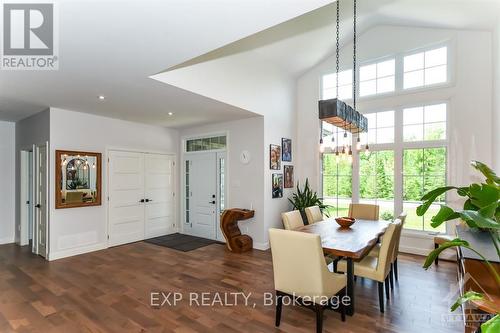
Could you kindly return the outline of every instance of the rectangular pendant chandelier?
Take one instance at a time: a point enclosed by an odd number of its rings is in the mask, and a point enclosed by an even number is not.
[[[336,98],[335,99],[321,100],[319,102],[319,119],[328,123],[346,130],[347,131],[354,134],[356,133],[367,132],[368,128],[368,119],[360,113],[356,111],[350,106],[344,102]]]

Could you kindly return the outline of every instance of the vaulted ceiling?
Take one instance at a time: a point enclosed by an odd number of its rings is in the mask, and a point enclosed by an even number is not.
[[[59,1],[60,29],[60,70],[51,72],[31,71],[0,71],[0,120],[17,120],[51,106],[123,119],[177,128],[200,124],[255,116],[251,112],[150,78],[153,74],[190,66],[232,54],[252,50],[259,56],[252,61],[273,64],[292,79],[334,52],[334,28],[335,6],[331,0],[217,0],[117,1],[110,0],[90,1]],[[384,24],[463,29],[491,30],[498,21],[500,0],[358,0],[358,20],[360,33],[376,25]],[[342,16],[342,43],[351,39],[352,1],[341,0]],[[105,101],[98,101],[97,95],[106,95]]]

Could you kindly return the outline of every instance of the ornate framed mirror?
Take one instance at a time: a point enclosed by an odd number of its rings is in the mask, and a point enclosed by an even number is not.
[[[56,162],[55,166],[56,174],[55,194],[56,198],[56,209],[81,207],[92,206],[101,206],[101,194],[102,190],[101,183],[101,153],[56,150]]]

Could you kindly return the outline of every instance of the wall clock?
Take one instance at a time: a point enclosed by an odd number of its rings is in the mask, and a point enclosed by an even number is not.
[[[240,161],[242,164],[246,164],[250,163],[251,159],[251,155],[249,151],[245,150],[243,150],[240,154]]]

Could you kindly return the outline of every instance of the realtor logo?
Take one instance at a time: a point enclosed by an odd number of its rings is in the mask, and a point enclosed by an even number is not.
[[[14,2],[3,3],[2,8],[2,48],[0,68],[6,70],[54,70],[58,69],[57,39],[57,29],[54,3],[34,3]]]

